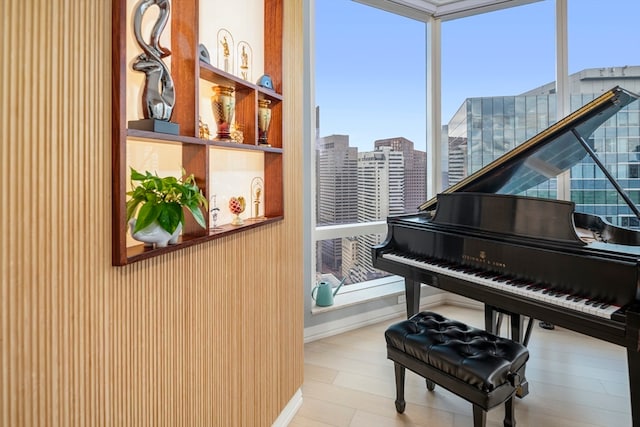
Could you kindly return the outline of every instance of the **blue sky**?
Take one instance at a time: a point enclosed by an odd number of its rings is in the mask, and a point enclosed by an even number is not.
[[[316,103],[320,108],[320,135],[348,134],[352,144],[369,151],[375,139],[403,136],[415,142],[416,148],[425,149],[425,24],[348,0],[315,0],[316,28]],[[555,80],[554,0],[545,0],[524,6],[447,22],[442,25],[443,122],[447,122],[466,97],[514,95]],[[569,0],[569,72],[595,67],[640,65],[640,33],[637,29],[640,16],[640,0]]]

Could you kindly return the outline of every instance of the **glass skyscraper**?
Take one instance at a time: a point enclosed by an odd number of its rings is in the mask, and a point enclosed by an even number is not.
[[[510,96],[467,98],[446,127],[448,134],[448,185],[452,185],[483,167],[515,147],[552,125],[557,120],[557,99],[553,82],[519,95]],[[594,145],[597,156],[635,203],[640,205],[640,104],[637,100],[610,119],[592,135]],[[598,215],[615,224],[627,227],[639,227],[639,221],[620,198],[591,158],[586,158],[570,170],[570,189],[571,199],[580,211]],[[620,86],[632,92],[640,93],[640,66],[625,66],[583,70],[570,76],[571,99],[570,108],[572,112],[614,86]],[[529,190],[524,195],[557,199],[558,192],[556,179]]]

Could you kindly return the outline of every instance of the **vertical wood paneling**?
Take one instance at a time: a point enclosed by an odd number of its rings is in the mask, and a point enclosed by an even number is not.
[[[0,3],[2,31],[0,55],[0,215],[0,426],[258,426],[269,426],[303,382],[302,249],[301,140],[301,5],[299,0],[285,0],[283,80],[285,133],[285,221],[124,267],[111,267],[110,39],[110,2],[74,0],[7,0]]]

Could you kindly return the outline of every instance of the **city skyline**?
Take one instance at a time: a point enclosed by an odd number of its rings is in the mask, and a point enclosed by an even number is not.
[[[319,138],[316,145],[317,226],[376,221],[391,216],[414,212],[417,204],[424,201],[426,153],[414,149],[414,143],[403,137],[375,140],[374,148],[369,150],[351,146],[348,135],[330,135]],[[507,97],[502,96],[471,98],[465,101],[468,107],[460,110],[459,127],[449,134],[449,150],[454,150],[456,155],[449,157],[448,173],[453,173],[454,183],[484,166],[556,122],[556,93],[552,84],[528,89],[525,94]],[[640,113],[637,100],[599,125],[595,132],[582,136],[593,143],[592,149],[616,182],[635,204],[640,204],[638,164]],[[624,227],[638,227],[640,222],[584,149],[575,151],[580,146],[576,138],[570,163],[562,167],[570,169],[570,198],[578,212],[599,216],[610,223]],[[318,265],[323,273],[342,277],[347,270],[360,282],[380,277],[371,264],[370,248],[380,242],[386,235],[370,234],[349,239],[320,240]],[[548,143],[542,151],[531,154],[532,163],[526,162],[512,170],[514,181],[505,181],[503,186],[496,187],[495,193],[556,199],[558,186],[553,172],[561,173],[562,156],[549,156],[550,150]],[[640,66],[584,70],[571,76],[571,108],[575,110],[594,99],[611,85],[625,87],[632,92],[640,93]],[[560,142],[565,153],[571,138],[557,137],[553,142]],[[591,125],[601,120],[602,113],[592,116]],[[357,188],[353,179],[357,169]],[[590,124],[582,129],[593,131]],[[415,196],[419,202],[408,202]]]
[[[320,135],[341,134],[349,135],[354,146],[368,150],[377,139],[404,137],[414,142],[417,149],[425,150],[426,89],[425,84],[425,24],[349,0],[317,0],[315,4],[316,27],[315,46],[316,81],[315,90],[316,105],[320,107]],[[466,99],[471,97],[519,95],[529,89],[555,81],[554,1],[546,0],[527,5],[442,23],[442,51],[442,121],[445,125]],[[623,41],[636,38],[634,21],[640,14],[640,2],[632,0],[614,0],[607,11],[612,19],[603,20],[602,3],[594,0],[569,0],[569,72],[573,73],[585,68],[632,65],[640,64],[640,56]],[[486,58],[487,50],[473,47],[494,44],[495,58]],[[491,67],[475,65],[491,62]],[[531,44],[531,33],[538,35]]]
[[[316,172],[316,220],[318,225],[329,225],[376,221],[392,216],[415,211],[418,205],[424,201],[425,187],[424,173],[427,153],[413,149],[414,144],[405,138],[396,138],[376,141],[376,151],[362,151],[349,145],[349,137],[345,135],[331,135],[317,139]],[[330,273],[338,277],[350,276],[352,280],[365,281],[380,277],[381,273],[373,269],[369,248],[385,236],[378,234],[370,234],[347,239],[331,239],[319,241],[317,247],[317,263],[323,273]]]

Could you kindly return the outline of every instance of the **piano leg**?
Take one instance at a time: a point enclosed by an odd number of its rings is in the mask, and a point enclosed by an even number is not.
[[[630,393],[632,423],[633,427],[640,427],[640,385],[637,380],[640,376],[640,353],[637,348],[635,349],[631,348],[627,348],[627,356]]]
[[[511,332],[511,339],[517,342],[522,343],[524,338],[524,332],[522,327],[524,319],[524,316],[519,315],[514,313],[509,314],[510,318]]]
[[[499,335],[499,324],[498,320],[499,316],[498,311],[493,307],[485,304],[485,329],[486,331],[495,335]]]
[[[405,278],[405,290],[406,300],[407,318],[411,317],[419,312],[420,298],[420,289],[421,283],[415,280]]]
[[[640,383],[637,378],[640,378],[640,307],[634,305],[627,310],[626,317],[626,340],[628,372],[629,383],[632,421],[632,427],[640,427]]]

